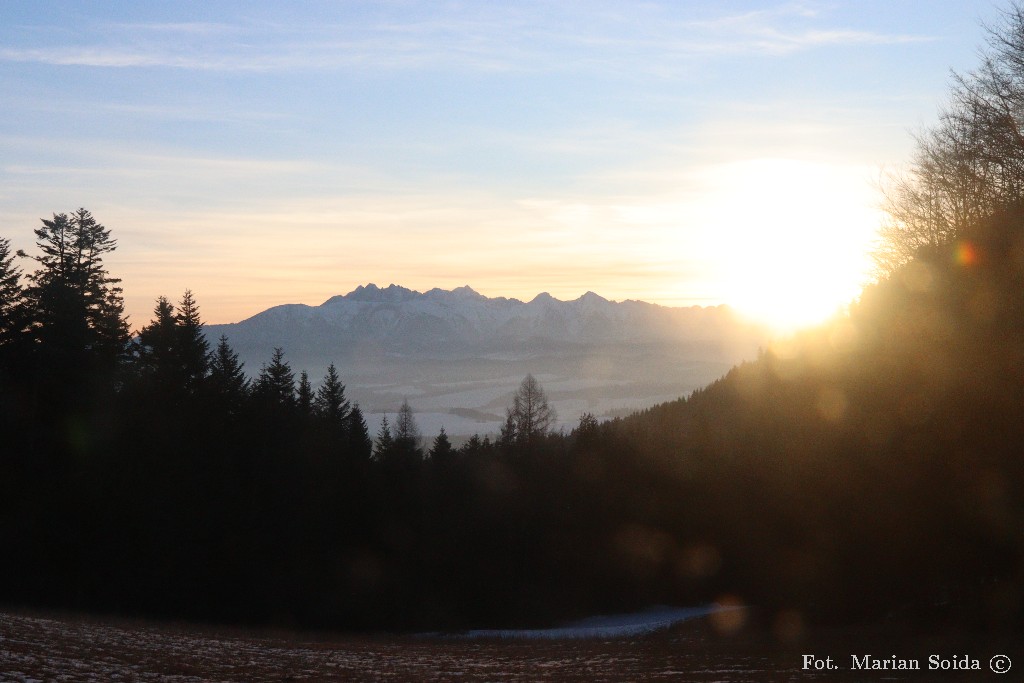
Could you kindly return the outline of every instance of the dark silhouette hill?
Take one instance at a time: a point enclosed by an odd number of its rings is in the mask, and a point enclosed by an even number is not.
[[[613,451],[633,442],[635,454],[677,481],[690,499],[678,512],[689,517],[688,534],[705,544],[721,567],[719,580],[741,592],[742,600],[827,618],[878,617],[899,608],[920,615],[962,618],[981,624],[1020,622],[1024,601],[1024,323],[1024,213],[1010,210],[961,233],[957,241],[917,252],[917,257],[866,290],[847,316],[781,344],[684,400],[664,404],[611,425],[604,446]]]

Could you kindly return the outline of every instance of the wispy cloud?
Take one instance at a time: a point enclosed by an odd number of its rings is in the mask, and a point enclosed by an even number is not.
[[[242,22],[99,23],[87,33],[96,36],[95,42],[78,44],[7,46],[0,48],[0,60],[68,66],[119,68],[158,67],[195,70],[254,72],[306,70],[386,70],[450,68],[478,71],[569,71],[600,68],[621,73],[685,73],[694,66],[693,61],[727,55],[747,54],[780,55],[832,46],[901,44],[933,40],[930,36],[900,33],[884,33],[828,24],[827,14],[809,3],[787,3],[758,11],[691,17],[672,6],[637,5],[628,13],[608,6],[543,6],[543,10],[511,6],[462,7],[458,12],[406,19],[397,14],[373,19],[354,15],[315,22],[304,18],[292,23]]]

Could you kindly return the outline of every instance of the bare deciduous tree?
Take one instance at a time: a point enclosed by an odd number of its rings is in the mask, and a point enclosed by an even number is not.
[[[881,243],[874,256],[879,270],[884,275],[912,259],[923,250],[934,249],[957,240],[971,226],[1001,210],[1019,207],[1024,199],[1024,90],[1024,7],[1016,3],[1004,12],[1000,26],[986,27],[988,33],[987,48],[982,51],[982,64],[977,70],[964,74],[954,74],[950,99],[935,127],[918,135],[916,152],[907,171],[889,178],[885,188],[888,219],[881,229]]]
[[[506,443],[529,444],[546,435],[551,429],[557,417],[554,409],[550,407],[545,393],[532,374],[528,374],[521,383],[513,398],[513,404],[507,411],[506,423],[502,430],[502,438]]]

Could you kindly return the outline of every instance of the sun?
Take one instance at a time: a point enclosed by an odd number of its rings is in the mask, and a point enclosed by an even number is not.
[[[706,215],[706,241],[717,272],[722,299],[738,311],[783,333],[825,320],[856,297],[870,274],[870,251],[881,219],[877,194],[869,183],[869,169],[787,159],[761,159],[719,166],[711,179],[714,186]]]

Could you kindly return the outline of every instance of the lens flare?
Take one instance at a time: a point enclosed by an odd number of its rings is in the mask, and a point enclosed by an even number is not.
[[[977,248],[971,243],[967,241],[962,241],[957,244],[955,255],[955,259],[958,264],[965,267],[969,267],[974,265],[978,262],[979,256]]]

